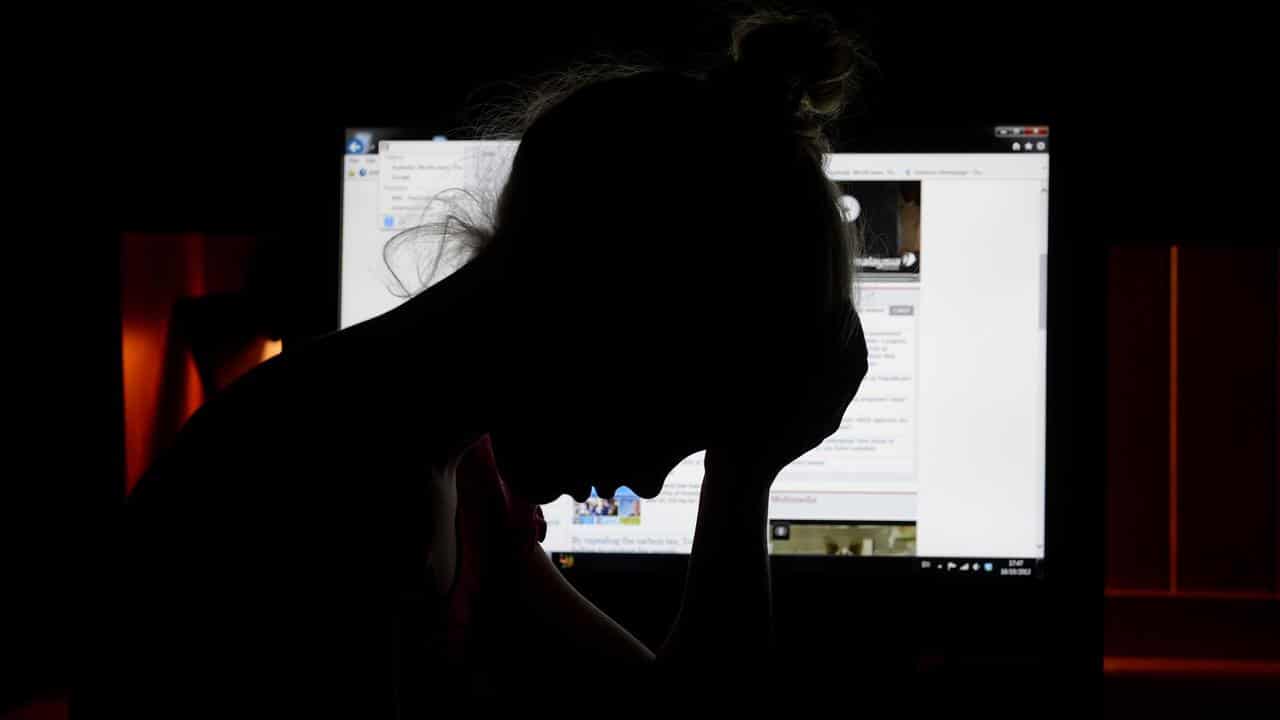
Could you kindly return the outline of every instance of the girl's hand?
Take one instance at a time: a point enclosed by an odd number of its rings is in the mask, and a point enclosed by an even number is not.
[[[868,369],[867,347],[859,318],[850,305],[827,347],[815,358],[807,373],[793,389],[776,392],[751,409],[750,416],[735,424],[736,430],[716,446],[708,448],[705,459],[706,483],[730,483],[747,487],[712,489],[712,493],[737,495],[739,491],[767,492],[778,472],[791,462],[813,449],[839,429],[846,409],[854,397]]]

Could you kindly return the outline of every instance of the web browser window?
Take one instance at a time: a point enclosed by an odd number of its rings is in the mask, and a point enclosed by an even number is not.
[[[916,571],[1027,576],[1044,556],[1046,317],[1049,210],[1048,127],[993,127],[989,145],[983,152],[831,154],[827,159],[828,174],[839,189],[842,212],[861,249],[853,294],[869,347],[869,371],[838,432],[783,470],[772,488],[769,512],[769,549],[774,555],[910,558]],[[432,283],[446,276],[465,259],[432,245],[430,232],[408,253],[388,253],[388,242],[401,231],[426,224],[443,229],[451,212],[500,190],[517,144],[392,136],[386,131],[349,131],[343,160],[341,322],[344,328],[396,307],[429,266]],[[701,452],[677,465],[657,498],[643,499],[623,487],[610,499],[594,494],[581,504],[566,496],[544,506],[547,551],[571,560],[576,555],[690,552],[703,470]]]

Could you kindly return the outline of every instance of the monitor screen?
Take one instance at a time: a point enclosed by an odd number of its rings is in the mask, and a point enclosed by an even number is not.
[[[1045,549],[1046,328],[1049,219],[1049,129],[1046,125],[985,128],[980,142],[919,151],[833,153],[827,157],[827,172],[838,188],[844,216],[861,247],[854,296],[869,348],[869,371],[837,433],[783,470],[771,489],[768,535],[771,555],[895,559],[893,566],[923,573],[1037,577]],[[403,129],[347,129],[342,162],[340,325],[345,328],[391,309],[423,283],[438,282],[466,259],[452,251],[432,257],[430,278],[421,277],[422,253],[434,253],[430,237],[407,256],[388,250],[388,241],[402,231],[444,217],[455,207],[453,198],[475,198],[498,192],[517,145],[513,142],[459,141]],[[692,543],[702,471],[701,452],[677,465],[658,497],[642,499],[623,486],[610,499],[593,494],[582,504],[566,495],[542,507],[548,526],[544,547],[566,566],[580,559],[650,554],[687,555]]]

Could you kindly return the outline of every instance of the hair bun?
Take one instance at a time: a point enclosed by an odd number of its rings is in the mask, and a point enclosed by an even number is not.
[[[737,66],[754,74],[782,79],[791,112],[803,117],[807,116],[816,125],[838,114],[844,107],[847,92],[853,78],[858,54],[851,38],[841,32],[835,21],[828,15],[791,15],[763,11],[737,21],[732,34],[732,56]]]

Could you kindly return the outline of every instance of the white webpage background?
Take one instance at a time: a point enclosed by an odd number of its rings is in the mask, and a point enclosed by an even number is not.
[[[1040,239],[1045,218],[1040,215],[1040,183],[1015,180],[929,183],[922,198],[922,263],[919,359],[919,481],[918,554],[925,556],[1043,557],[1043,388],[1045,372],[1040,314]]]

